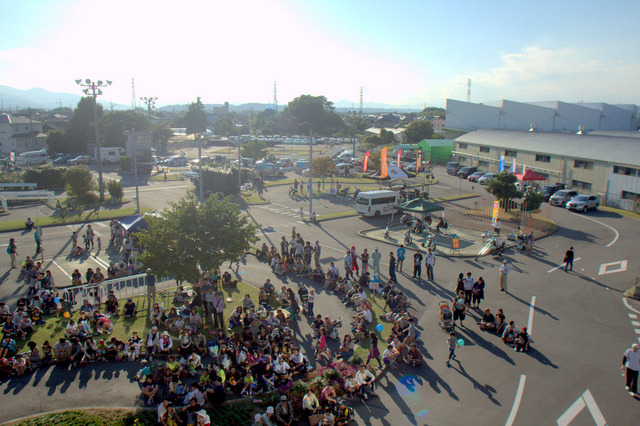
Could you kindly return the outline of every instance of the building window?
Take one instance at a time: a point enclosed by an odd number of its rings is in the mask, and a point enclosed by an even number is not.
[[[505,150],[504,152],[504,156],[507,157],[511,157],[515,158],[517,155],[517,151]]]
[[[572,180],[572,186],[577,188],[585,190],[590,191],[592,187],[591,183],[576,180]]]
[[[479,169],[488,170],[489,166],[489,162],[487,161],[479,161],[478,163],[478,167]]]
[[[458,145],[459,149],[465,149],[465,151],[468,147],[469,146],[465,143],[459,143]]]
[[[490,147],[480,146],[479,151],[482,153],[489,153],[490,151]]]
[[[549,163],[550,161],[550,156],[546,155],[544,155],[536,154],[535,162],[542,162]]]
[[[626,167],[618,166],[614,166],[613,169],[613,173],[618,174],[630,176],[637,176],[638,174],[638,169]]]
[[[621,191],[621,197],[622,199],[635,200],[640,198],[640,194],[635,193],[627,191]]]
[[[580,160],[574,160],[574,168],[580,168],[589,169],[593,169],[593,162],[591,162]]]

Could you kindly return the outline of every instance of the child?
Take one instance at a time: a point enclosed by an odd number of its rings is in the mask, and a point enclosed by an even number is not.
[[[125,359],[129,359],[127,357],[126,349],[125,351],[126,345],[122,342],[118,342],[116,345],[116,353],[115,358],[117,362],[121,362],[125,360]]]
[[[447,362],[446,360],[446,365],[450,367],[450,360],[455,359],[455,351],[457,344],[457,342],[455,338],[455,332],[452,331],[449,336],[448,340],[447,340],[449,347],[449,354]]]
[[[98,237],[97,238],[98,251],[102,250],[101,249],[101,239],[102,238]]]
[[[107,346],[102,338],[98,343],[97,350],[97,359],[101,361],[106,361]]]
[[[386,367],[394,368],[397,366],[396,359],[397,355],[398,355],[397,351],[392,345],[388,345],[387,349],[383,352],[383,361]]]
[[[254,379],[252,374],[249,370],[243,380],[244,384],[243,388],[241,392],[241,395],[251,395],[254,382]]]

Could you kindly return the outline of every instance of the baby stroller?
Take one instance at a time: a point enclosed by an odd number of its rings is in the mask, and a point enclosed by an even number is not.
[[[440,313],[440,325],[443,330],[448,331],[453,331],[455,327],[455,324],[453,320],[453,314],[447,301],[442,301],[439,303]]]

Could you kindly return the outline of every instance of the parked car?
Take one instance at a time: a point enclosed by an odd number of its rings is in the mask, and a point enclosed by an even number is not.
[[[226,157],[222,155],[218,154],[214,156],[212,161],[216,164],[226,164],[230,163],[230,160]]]
[[[590,195],[579,194],[566,203],[566,208],[569,210],[573,210],[585,212],[589,210],[596,210],[599,206],[597,197]]]
[[[550,197],[549,202],[551,205],[564,207],[570,200],[578,194],[578,192],[574,190],[560,190],[555,193]]]
[[[266,162],[260,162],[260,161],[255,164],[254,169],[258,172],[266,176],[281,176],[285,173],[280,169],[280,167],[275,164]]]
[[[467,179],[469,175],[473,174],[478,170],[476,169],[478,168],[474,167],[467,166],[460,169],[457,174],[458,177],[463,179]]]
[[[478,182],[478,179],[486,173],[479,171],[478,171],[471,174],[467,177],[467,180],[471,182]]]
[[[563,183],[558,183],[554,185],[544,185],[541,190],[541,192],[543,196],[544,202],[548,202],[551,196],[557,192],[557,191],[565,189],[565,184]]]
[[[201,160],[203,165],[209,164],[213,161],[212,160],[209,156],[203,156],[200,158],[196,158],[190,161],[189,162],[195,166],[199,166],[200,160]]]
[[[446,170],[447,174],[452,175],[456,175],[460,169],[460,165],[459,162],[453,161],[452,162],[448,162],[446,165]]]
[[[73,165],[85,164],[89,164],[93,162],[93,158],[87,155],[81,155],[69,160],[68,159],[68,164]]]
[[[188,160],[186,157],[174,155],[163,161],[164,166],[185,166],[188,164]]]
[[[54,159],[53,162],[55,164],[66,164],[71,158],[71,156],[67,154],[63,154]]]
[[[492,178],[495,174],[493,173],[484,173],[482,176],[477,179],[477,182],[482,185],[486,185],[487,181]]]

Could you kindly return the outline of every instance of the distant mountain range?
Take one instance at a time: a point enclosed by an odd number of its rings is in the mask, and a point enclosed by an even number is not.
[[[14,111],[28,107],[49,110],[61,107],[68,107],[74,109],[82,96],[75,94],[51,92],[42,88],[34,88],[26,90],[22,90],[6,86],[0,85],[0,110],[5,112]],[[423,109],[377,103],[370,103],[363,109],[363,113],[385,113],[396,112],[401,113],[418,112]],[[250,111],[259,112],[274,106],[272,104],[256,103],[248,103],[237,105],[229,105],[230,112],[241,112]],[[355,105],[351,102],[343,100],[334,103],[337,112],[342,113],[360,109]],[[187,109],[187,104],[179,104],[177,105],[169,105],[157,108],[161,111],[180,113]],[[131,106],[101,101],[102,105],[107,109],[125,110]],[[205,108],[209,113],[215,106],[220,108],[221,104],[205,104]],[[287,105],[279,105],[279,111]]]

